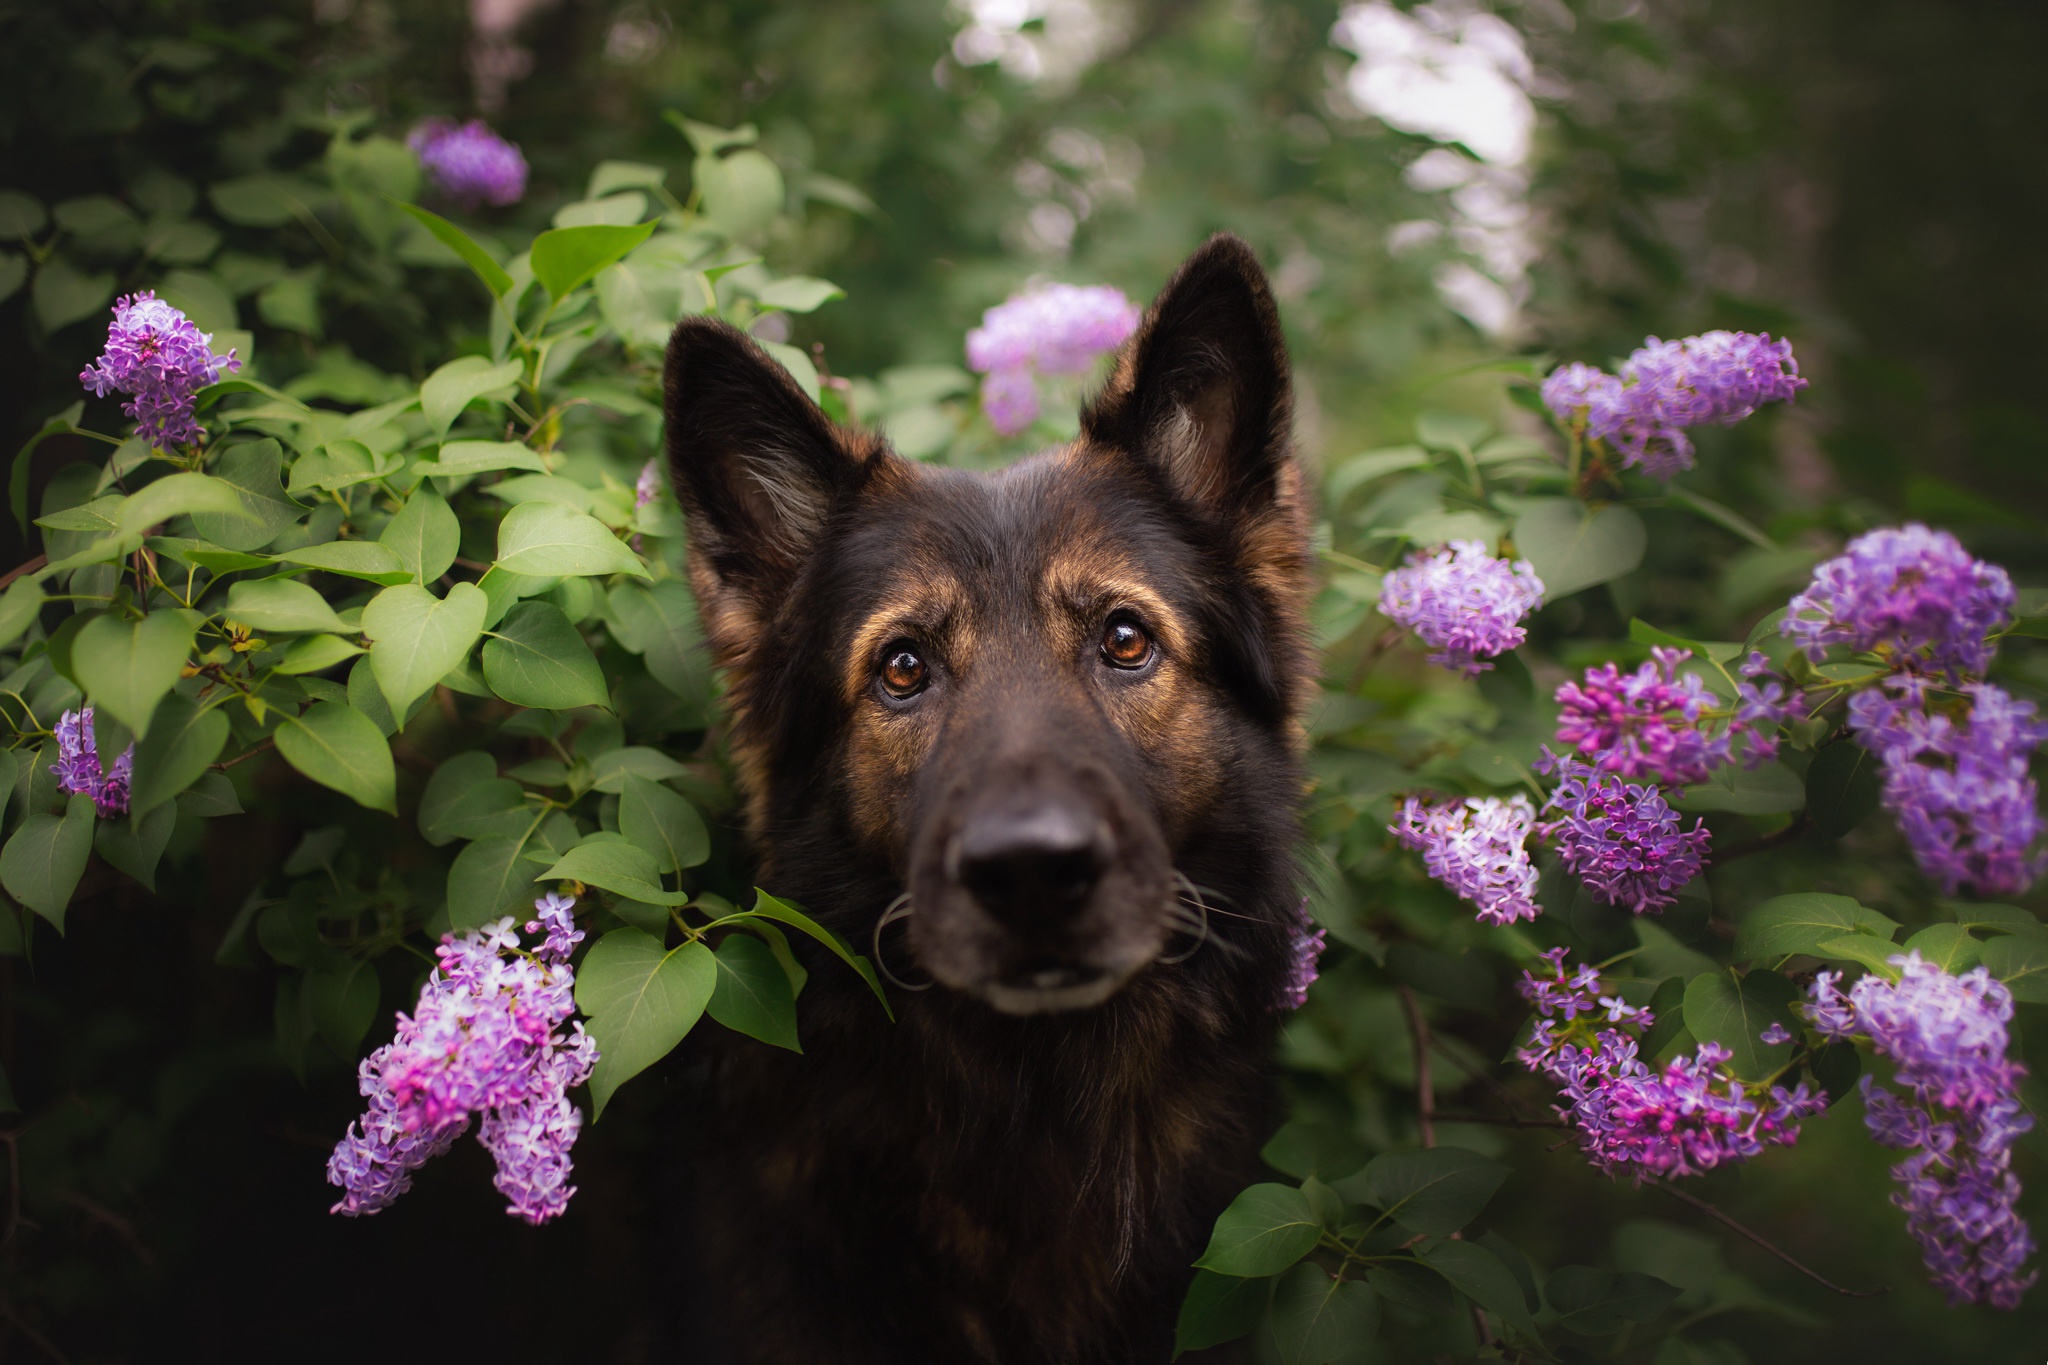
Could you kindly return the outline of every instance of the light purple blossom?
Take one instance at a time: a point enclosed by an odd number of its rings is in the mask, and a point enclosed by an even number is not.
[[[66,794],[87,794],[93,798],[99,819],[118,817],[128,810],[135,745],[131,742],[116,759],[110,771],[104,772],[96,747],[93,707],[87,706],[81,710],[63,712],[54,731],[58,746],[58,762],[49,769],[56,775],[58,790]]]
[[[1760,1032],[1759,1038],[1764,1044],[1773,1046],[1791,1042],[1794,1036],[1783,1022],[1774,1020],[1769,1026]]]
[[[1284,1011],[1298,1010],[1305,1003],[1309,989],[1319,977],[1319,960],[1327,945],[1327,931],[1315,923],[1309,912],[1308,901],[1305,896],[1297,906],[1291,932],[1292,963],[1288,980],[1284,983],[1277,1007]]]
[[[1626,675],[1612,662],[1586,670],[1583,681],[1562,683],[1555,696],[1560,708],[1558,742],[1575,748],[1596,769],[1626,777],[1646,777],[1663,784],[1684,786],[1706,781],[1712,768],[1727,762],[1731,754],[1730,731],[1709,736],[1702,730],[1702,715],[1715,701],[1696,674],[1679,674],[1679,665],[1691,657],[1690,650],[1656,647],[1652,659]]]
[[[1892,1169],[1901,1187],[1892,1201],[1904,1210],[1934,1283],[1948,1293],[1951,1303],[1984,1302],[2012,1310],[2038,1276],[2023,1269],[2035,1249],[2030,1229],[2016,1212],[2021,1186],[2010,1168],[2010,1146],[2033,1125],[2016,1095],[2026,1070],[2007,1056],[2013,1007],[2009,990],[1980,966],[1958,977],[1927,961],[1916,951],[1888,959],[1900,974],[1896,984],[1877,974],[1863,976],[1846,994],[1839,989],[1840,972],[1822,971],[1813,983],[1809,1016],[1824,1035],[1838,1040],[1865,1034],[1879,1054],[1893,1060],[1903,1096],[1863,1077],[1867,1127],[1875,1142],[1914,1153]]]
[[[137,434],[156,449],[199,440],[204,433],[193,415],[196,391],[217,381],[221,372],[241,368],[232,350],[225,356],[217,356],[210,350],[210,334],[200,332],[181,310],[157,298],[152,290],[117,299],[106,345],[96,363],[80,373],[80,382],[98,398],[116,391],[132,395],[122,410],[137,422]]]
[[[2023,894],[2048,866],[2048,853],[2037,848],[2045,829],[2028,763],[2034,750],[2048,737],[2048,725],[2039,720],[2034,703],[2018,700],[1988,682],[1963,684],[1968,710],[1954,715],[1934,704],[1926,676],[1908,673],[1887,678],[1881,687],[1862,691],[1850,698],[1849,723],[1858,743],[1880,756],[1884,772],[1883,801],[1904,834],[1921,870],[1950,896],[1967,884],[1989,894]]]
[[[1766,402],[1789,401],[1808,382],[1799,376],[1789,342],[1760,334],[1714,331],[1669,342],[1651,337],[1625,362],[1618,377],[1579,363],[1562,366],[1546,379],[1540,394],[1559,421],[1581,426],[1586,437],[1606,441],[1620,454],[1624,467],[1638,467],[1653,477],[1667,479],[1693,465],[1693,444],[1684,429],[1710,423],[1734,426]]]
[[[1953,535],[1912,522],[1901,528],[1881,528],[1852,540],[1841,555],[1818,566],[1808,587],[1791,601],[1779,630],[1802,645],[1811,661],[1820,662],[1828,645],[1898,654],[1909,666],[1924,661],[1947,673],[1982,672],[1994,652],[1986,637],[2011,621],[2017,595],[2004,569],[1972,557]]]
[[[1503,925],[1535,918],[1540,910],[1533,899],[1539,876],[1524,846],[1535,822],[1535,811],[1528,797],[1518,793],[1509,798],[1467,798],[1433,806],[1409,796],[1389,830],[1405,846],[1423,851],[1427,873],[1476,908],[1476,919],[1489,924]]]
[[[643,509],[654,502],[660,492],[661,480],[660,460],[656,458],[648,461],[637,478],[635,488],[635,510]]]
[[[1675,902],[1677,890],[1701,873],[1711,837],[1700,820],[1687,832],[1657,787],[1634,785],[1568,757],[1547,753],[1536,767],[1562,778],[1543,809],[1558,812],[1558,818],[1537,828],[1558,850],[1562,862],[1601,902],[1624,906],[1636,915],[1663,908]]]
[[[1434,649],[1428,661],[1473,677],[1494,666],[1486,660],[1517,647],[1527,638],[1519,621],[1542,602],[1544,586],[1528,562],[1495,558],[1481,541],[1458,541],[1438,551],[1412,554],[1408,564],[1385,575],[1379,602],[1380,610],[1391,620],[1410,629]]]
[[[406,139],[430,181],[444,196],[470,209],[485,202],[500,207],[518,201],[526,189],[528,166],[518,146],[500,137],[479,119],[460,124],[445,118],[434,118],[419,124]]]
[[[970,368],[985,375],[982,392],[984,407],[997,430],[1007,435],[1023,430],[1038,415],[1039,403],[1034,375],[1084,375],[1100,355],[1117,348],[1136,330],[1141,314],[1137,306],[1114,287],[1049,284],[1027,290],[986,311],[980,326],[969,333],[965,347]]]
[[[412,1017],[400,1014],[396,1037],[360,1063],[360,1090],[370,1105],[329,1159],[328,1180],[345,1191],[333,1211],[352,1216],[379,1212],[410,1187],[412,1172],[448,1147],[481,1114],[479,1138],[497,1161],[496,1186],[509,1202],[507,1211],[537,1225],[561,1213],[572,1195],[570,1152],[583,1120],[565,1093],[586,1080],[597,1058],[595,1045],[572,1016],[574,976],[568,959],[583,936],[573,922],[574,899],[552,892],[536,902],[536,918],[524,927],[543,940],[530,950],[522,947],[510,917],[441,942],[438,969],[429,976]]]

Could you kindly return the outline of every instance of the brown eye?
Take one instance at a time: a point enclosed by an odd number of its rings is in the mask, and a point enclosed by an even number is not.
[[[890,647],[884,656],[881,671],[881,680],[888,693],[899,699],[906,699],[922,691],[928,679],[927,666],[921,657],[907,645],[899,643]]]
[[[1152,641],[1142,627],[1128,618],[1118,617],[1111,620],[1105,628],[1101,647],[1104,659],[1114,666],[1124,669],[1137,669],[1149,662],[1153,653]]]

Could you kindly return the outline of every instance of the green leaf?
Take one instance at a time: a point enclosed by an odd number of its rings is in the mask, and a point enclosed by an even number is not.
[[[540,234],[532,244],[530,256],[534,277],[557,302],[646,240],[658,224],[654,221],[628,226],[602,224],[554,229]]]
[[[405,715],[411,704],[462,663],[481,634],[487,602],[484,594],[474,583],[455,583],[445,599],[437,599],[428,589],[412,583],[386,588],[363,609],[362,630],[371,640],[370,659],[377,681],[394,716]]]
[[[1483,1308],[1533,1336],[1535,1331],[1521,1289],[1510,1270],[1493,1253],[1471,1241],[1445,1239],[1423,1242],[1414,1249],[1418,1259]]]
[[[302,199],[305,189],[297,182],[277,175],[255,174],[217,183],[209,187],[208,196],[216,211],[231,224],[252,227],[282,227],[301,213],[312,216]]]
[[[614,587],[608,597],[608,615],[619,627],[625,648],[643,654],[648,672],[666,689],[689,702],[707,706],[710,699],[708,661],[704,654],[695,604],[686,584],[674,579],[665,579],[647,586],[631,582]]]
[[[512,388],[521,376],[522,362],[516,358],[495,365],[482,356],[464,356],[440,366],[421,386],[421,409],[432,435],[438,437],[445,433],[458,415],[472,402],[493,392]]]
[[[0,191],[0,238],[15,239],[33,236],[41,231],[48,219],[42,203],[32,196],[15,190]]]
[[[1782,763],[1767,763],[1752,771],[1737,763],[1727,763],[1715,770],[1706,782],[1687,787],[1672,800],[1673,807],[1683,812],[1726,811],[1749,814],[1786,813],[1803,809],[1807,798],[1804,784],[1798,774]]]
[[[104,861],[135,879],[147,889],[154,893],[156,867],[176,825],[177,807],[163,803],[139,817],[132,815],[97,821],[94,846]]]
[[[643,578],[651,577],[637,555],[608,528],[591,516],[552,502],[526,502],[510,509],[499,526],[497,565],[509,572],[536,577],[585,576],[624,573]]]
[[[756,888],[756,902],[752,908],[734,917],[772,920],[796,928],[824,946],[855,971],[867,984],[893,1022],[894,1015],[875,970],[866,957],[854,952],[837,933],[817,922],[795,906]]]
[[[241,506],[234,514],[199,512],[192,516],[194,531],[203,539],[230,551],[254,551],[270,543],[303,515],[303,509],[285,497],[282,486],[282,451],[277,441],[269,439],[231,446],[217,459],[213,477],[237,490]]]
[[[458,553],[461,525],[441,494],[423,483],[386,525],[377,542],[392,551],[402,568],[409,570],[421,584],[432,583],[446,573]]]
[[[635,928],[620,928],[607,934],[592,947],[576,975],[575,996],[598,1048],[599,1058],[589,1082],[596,1119],[620,1085],[668,1054],[700,1019],[715,990],[718,970],[709,947],[694,941],[669,951],[660,940]]]
[[[314,588],[296,579],[280,577],[253,581],[238,581],[230,586],[225,615],[258,631],[270,633],[326,633],[348,635],[356,633]]]
[[[1920,953],[1922,957],[1952,975],[1958,975],[1976,965],[1980,958],[1983,945],[1958,924],[1938,923],[1916,932],[1906,940],[1901,951]]]
[[[1335,1183],[1337,1191],[1351,1201],[1371,1204],[1412,1232],[1441,1236],[1456,1231],[1476,1217],[1508,1174],[1508,1168],[1463,1148],[1441,1147],[1382,1154],[1369,1163],[1362,1172]]]
[[[1175,1341],[1175,1358],[1190,1350],[1199,1350],[1243,1337],[1256,1328],[1265,1315],[1274,1288],[1271,1279],[1229,1276],[1198,1269],[1178,1313]]]
[[[1672,976],[1659,983],[1647,1006],[1656,1021],[1641,1037],[1639,1056],[1647,1062],[1660,1057],[1671,1043],[1685,1033],[1682,1012],[1682,1005],[1686,979],[1681,976]]]
[[[1704,519],[1717,524],[1765,551],[1776,551],[1780,548],[1764,532],[1738,513],[1722,504],[1690,490],[1679,487],[1669,487],[1666,494],[1674,504],[1687,508]]]
[[[446,893],[450,929],[457,932],[473,929],[506,914],[515,914],[527,909],[540,868],[523,857],[527,840],[524,835],[481,838],[464,847],[449,868]]]
[[[1260,1183],[1243,1190],[1217,1220],[1207,1247],[1195,1265],[1222,1274],[1246,1277],[1276,1275],[1302,1259],[1315,1247],[1323,1233],[1301,1189],[1279,1183]]]
[[[420,475],[438,477],[459,477],[508,469],[517,469],[544,473],[547,467],[536,452],[524,444],[509,441],[462,440],[448,442],[440,446],[436,460],[421,460],[415,469]]]
[[[659,189],[664,185],[668,172],[665,167],[655,165],[617,160],[600,161],[592,173],[586,191],[585,198],[595,200],[619,190],[630,189]]]
[[[1727,663],[1743,653],[1742,644],[1735,642],[1703,642],[1676,635],[1653,626],[1639,618],[1632,618],[1629,625],[1629,637],[1632,642],[1689,650],[1698,658]]]
[[[367,960],[344,960],[322,964],[307,973],[303,986],[305,1007],[316,1030],[342,1058],[353,1058],[374,1020],[379,1002],[379,983],[374,965]]]
[[[115,278],[112,274],[82,272],[60,258],[47,261],[37,273],[31,289],[31,298],[38,321],[46,332],[53,332],[98,313],[113,298]]]
[[[591,786],[598,791],[613,794],[623,793],[627,777],[636,775],[657,782],[688,774],[688,769],[660,750],[642,746],[626,746],[601,753],[591,760]]]
[[[277,750],[300,773],[351,798],[363,806],[395,815],[395,771],[388,743],[374,720],[339,702],[319,702],[301,716],[283,715],[275,737]]]
[[[654,855],[660,872],[672,872],[701,864],[709,855],[709,836],[702,818],[692,804],[672,790],[640,775],[624,774],[618,816],[620,831],[632,844]]]
[[[762,305],[795,313],[810,313],[827,301],[845,297],[845,291],[830,281],[809,276],[791,276],[774,280],[757,290],[755,296]]]
[[[679,906],[691,899],[688,892],[664,890],[660,885],[661,874],[654,855],[618,838],[578,844],[540,875],[540,880],[577,880],[642,903],[667,906]]]
[[[513,286],[513,279],[484,249],[453,223],[429,211],[412,204],[400,202],[398,207],[417,221],[436,238],[456,253],[477,275],[494,297],[503,297]]]
[[[1784,976],[1758,968],[1740,977],[1729,971],[1700,975],[1687,984],[1682,1007],[1687,1028],[1697,1040],[1718,1042],[1731,1051],[1730,1067],[1745,1080],[1759,1080],[1778,1069],[1791,1055],[1793,1043],[1764,1044],[1759,1036],[1775,1022],[1794,1033],[1802,1024],[1791,1012],[1791,1005],[1800,998],[1800,989]]]
[[[232,782],[222,772],[205,772],[188,789],[178,794],[176,802],[180,811],[202,819],[244,813]]]
[[[1826,940],[1809,950],[1816,956],[1859,963],[1893,981],[1900,977],[1900,969],[1890,964],[1889,957],[1903,954],[1903,949],[1887,939],[1882,939],[1866,934],[1856,934]]]
[[[418,827],[429,842],[440,847],[458,838],[473,839],[501,833],[508,816],[521,821],[520,829],[529,821],[519,784],[498,776],[496,760],[488,753],[470,750],[447,759],[434,771],[421,795],[417,813]]]
[[[37,617],[44,602],[42,587],[33,578],[24,576],[0,592],[0,649],[11,645]]]
[[[1736,958],[1747,960],[1775,958],[1813,950],[1829,940],[1849,934],[1868,934],[1887,939],[1899,928],[1898,923],[1848,897],[1821,893],[1796,893],[1770,898],[1750,912],[1739,927],[1734,950]]]
[[[194,636],[193,622],[177,611],[156,611],[134,621],[108,614],[92,619],[81,628],[71,644],[72,668],[94,702],[133,730],[138,739],[145,736],[157,706],[176,683],[187,660]]]
[[[2016,1001],[2048,1004],[2048,939],[2031,936],[2002,936],[1982,945],[1981,962],[1992,974],[2007,985]]]
[[[1618,1332],[1632,1323],[1652,1321],[1676,1300],[1682,1289],[1648,1275],[1631,1272],[1612,1272],[1585,1266],[1564,1266],[1555,1271],[1545,1285],[1545,1297],[1559,1318],[1558,1326],[1584,1335],[1606,1335]]]
[[[1575,500],[1560,498],[1537,500],[1518,516],[1512,533],[1517,554],[1528,560],[1545,586],[1545,600],[1552,603],[1585,588],[1615,579],[1634,570],[1641,563],[1647,544],[1647,531],[1639,515],[1626,508],[1611,505],[1594,512]]]
[[[775,1046],[800,1053],[793,993],[789,979],[767,944],[749,933],[729,933],[716,950],[717,984],[708,1006],[711,1016],[725,1026]]]
[[[700,154],[693,164],[693,185],[700,195],[708,222],[728,238],[750,238],[766,230],[780,213],[786,200],[782,174],[774,162],[757,150],[747,148],[724,155]]]
[[[273,667],[277,673],[289,676],[317,673],[365,653],[363,648],[342,637],[328,634],[302,636],[293,640]]]
[[[1879,808],[1883,785],[1878,757],[1854,741],[1842,740],[1822,746],[1814,755],[1805,778],[1805,800],[1814,822],[1815,831],[1824,839],[1836,840],[1863,822]]]
[[[414,576],[411,568],[402,562],[391,548],[381,542],[336,541],[279,552],[277,559],[327,572],[389,586],[410,581]]]
[[[223,480],[194,472],[177,472],[156,480],[127,499],[120,509],[117,528],[119,534],[140,537],[152,527],[177,515],[216,515],[254,521],[256,515],[246,507],[240,492],[234,485]]]
[[[197,703],[175,692],[159,703],[146,738],[138,742],[132,770],[130,816],[139,817],[166,803],[197,780],[218,757],[227,740],[230,728],[228,718],[219,709],[202,710]]]
[[[1379,1323],[1379,1298],[1364,1281],[1339,1279],[1312,1262],[1295,1266],[1274,1286],[1268,1320],[1283,1365],[1326,1365],[1363,1347],[1375,1337]]]
[[[83,400],[78,400],[46,421],[17,452],[10,471],[8,487],[9,502],[15,511],[17,523],[25,534],[31,509],[29,499],[32,458],[36,449],[48,438],[72,431],[83,412]]]
[[[1973,932],[1981,931],[1998,934],[2016,934],[2039,937],[2048,935],[2048,925],[2028,911],[2011,905],[1952,902],[1946,904],[1956,916],[1956,924]]]
[[[1831,1104],[1843,1099],[1857,1083],[1862,1071],[1861,1054],[1853,1043],[1844,1041],[1826,1044],[1815,1051],[1809,1063],[1815,1083],[1826,1093]]]
[[[71,795],[62,817],[40,812],[29,815],[0,851],[0,883],[18,902],[46,918],[62,933],[66,908],[90,857],[97,818],[93,798],[82,793]]]
[[[484,678],[496,695],[517,705],[553,710],[609,705],[609,695],[602,669],[584,639],[560,608],[547,601],[527,600],[513,606],[483,645],[481,659]],[[479,626],[484,592],[472,587],[479,600]]]

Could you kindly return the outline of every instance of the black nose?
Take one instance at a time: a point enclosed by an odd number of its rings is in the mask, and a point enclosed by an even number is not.
[[[1108,832],[1092,811],[1058,802],[995,809],[971,817],[955,839],[953,876],[989,914],[1013,928],[1047,927],[1070,919],[1084,904],[1109,863]]]

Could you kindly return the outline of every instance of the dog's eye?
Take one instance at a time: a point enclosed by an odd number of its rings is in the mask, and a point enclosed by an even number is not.
[[[1150,637],[1141,626],[1128,617],[1118,616],[1111,619],[1105,626],[1101,648],[1104,659],[1115,667],[1134,670],[1142,667],[1150,661],[1153,653],[1153,645]]]
[[[899,699],[906,699],[922,691],[928,680],[928,670],[924,661],[916,651],[906,643],[899,642],[890,646],[884,655],[880,675],[883,686],[890,695]]]

